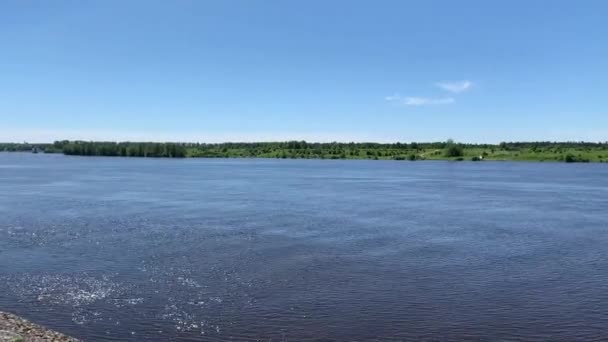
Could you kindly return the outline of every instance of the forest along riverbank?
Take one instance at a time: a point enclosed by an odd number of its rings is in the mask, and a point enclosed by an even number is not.
[[[59,342],[74,342],[79,341],[76,339],[33,323],[27,320],[12,314],[4,312],[0,312],[0,342],[44,342],[48,341]]]
[[[449,140],[445,142],[413,143],[314,143],[302,141],[243,143],[221,143],[217,144],[195,143],[112,142],[74,141],[63,140],[50,144],[0,143],[0,151],[26,151],[52,153],[62,153],[68,155],[97,156],[146,157],[181,158],[189,157],[210,158],[272,158],[295,159],[361,159],[384,160],[430,160],[477,161],[488,160],[511,161],[547,161],[572,163],[577,162],[608,162],[608,142],[505,142],[498,144],[470,144],[460,143]]]

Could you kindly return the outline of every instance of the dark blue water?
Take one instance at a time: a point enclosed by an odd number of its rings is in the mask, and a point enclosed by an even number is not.
[[[608,166],[604,164],[576,164],[484,162],[477,163],[376,161],[282,160],[191,160],[96,158],[0,153],[0,308],[86,340],[139,340],[279,341],[346,340],[371,341],[406,340],[604,340],[608,333]]]

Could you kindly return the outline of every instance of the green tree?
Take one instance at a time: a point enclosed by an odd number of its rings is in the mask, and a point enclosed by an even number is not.
[[[461,157],[464,155],[464,151],[463,147],[459,144],[454,143],[453,139],[448,139],[446,143],[445,152],[445,156],[450,158],[457,157]]]

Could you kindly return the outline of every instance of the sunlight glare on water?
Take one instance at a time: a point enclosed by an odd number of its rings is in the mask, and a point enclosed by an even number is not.
[[[608,300],[608,168],[601,164],[576,164],[484,162],[480,163],[377,161],[199,159],[191,160],[96,158],[0,153],[0,308],[85,340],[115,339],[163,341],[168,339],[247,340],[472,340],[600,340],[607,335],[608,314],[602,307]]]

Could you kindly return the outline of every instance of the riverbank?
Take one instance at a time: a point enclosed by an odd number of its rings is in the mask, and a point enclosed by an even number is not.
[[[46,342],[50,341],[55,342],[77,342],[78,340],[36,324],[12,314],[4,312],[0,312],[0,342]]]
[[[24,151],[52,153],[62,153],[68,155],[94,156],[149,157],[178,158],[192,157],[205,158],[274,158],[297,159],[362,159],[385,160],[438,160],[471,161],[494,160],[498,161],[579,162],[608,162],[608,142],[601,143],[583,142],[515,142],[495,144],[475,144],[457,143],[452,141],[424,143],[313,143],[301,141],[244,143],[222,143],[216,144],[194,143],[113,142],[75,141],[65,140],[47,144],[0,144],[0,151]]]

